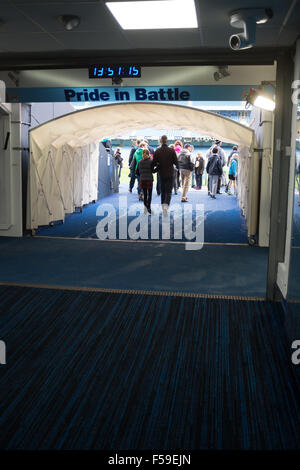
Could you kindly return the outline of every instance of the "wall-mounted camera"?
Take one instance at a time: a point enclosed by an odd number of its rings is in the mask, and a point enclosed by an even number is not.
[[[242,9],[234,11],[230,15],[230,23],[232,27],[236,28],[243,29],[243,32],[236,34],[231,35],[229,39],[229,44],[232,50],[241,50],[253,47],[255,43],[256,29],[256,24],[263,24],[273,17],[273,11],[269,8],[250,8],[248,9]]]

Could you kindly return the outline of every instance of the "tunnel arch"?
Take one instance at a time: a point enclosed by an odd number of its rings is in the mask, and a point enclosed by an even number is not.
[[[144,128],[165,129],[184,129],[196,132],[200,134],[213,136],[224,142],[233,142],[250,148],[253,139],[254,131],[248,127],[230,119],[214,113],[190,106],[165,103],[151,103],[132,102],[128,103],[111,103],[73,112],[44,123],[30,131],[30,135],[41,150],[50,144],[59,145],[66,143],[77,146],[81,143],[84,145],[106,137],[113,138],[131,130]]]

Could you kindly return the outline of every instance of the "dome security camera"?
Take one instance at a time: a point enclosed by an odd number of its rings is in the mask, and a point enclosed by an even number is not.
[[[273,17],[273,11],[268,8],[250,8],[248,9],[242,9],[235,11],[230,14],[230,23],[232,27],[237,28],[243,29],[243,32],[236,34],[231,35],[229,39],[229,44],[232,50],[242,50],[247,49],[253,47],[255,42],[256,30],[256,25],[266,23],[269,19]]]

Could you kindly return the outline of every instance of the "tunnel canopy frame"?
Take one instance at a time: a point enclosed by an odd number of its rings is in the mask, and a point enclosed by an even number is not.
[[[125,102],[120,103],[108,103],[73,112],[42,124],[30,130],[30,157],[27,202],[27,228],[32,230],[58,220],[64,220],[66,214],[75,211],[75,206],[72,201],[82,200],[81,206],[94,200],[97,189],[97,181],[93,178],[93,191],[89,191],[88,186],[93,174],[98,171],[97,160],[97,143],[106,138],[113,139],[131,130],[144,129],[144,128],[189,130],[202,135],[212,136],[220,141],[239,145],[240,158],[238,199],[241,210],[246,219],[249,237],[256,234],[257,227],[259,167],[257,153],[253,152],[256,141],[254,130],[244,125],[215,113],[186,105],[155,102]],[[89,175],[79,183],[78,178],[84,174]],[[63,163],[63,156],[68,154],[68,163]],[[81,194],[87,195],[84,199]]]

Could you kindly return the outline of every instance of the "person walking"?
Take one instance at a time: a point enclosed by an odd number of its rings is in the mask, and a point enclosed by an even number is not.
[[[121,148],[119,147],[118,146],[114,154],[114,156],[115,160],[119,167],[119,180],[121,176],[121,172],[123,165],[123,159],[121,155]]]
[[[133,159],[133,157],[136,151],[139,147],[141,142],[141,139],[137,139],[136,142],[136,146],[132,147],[132,148],[129,155],[128,165],[130,170],[129,176],[130,180],[129,185],[129,192],[132,192],[135,182],[136,178],[135,171],[133,172],[131,168],[131,164]]]
[[[202,188],[202,178],[204,170],[204,159],[201,152],[198,152],[197,155],[195,162],[195,167],[194,169],[196,181],[196,190],[201,190]]]
[[[231,187],[233,183],[233,185],[235,194],[237,193],[237,189],[236,185],[238,168],[238,154],[236,153],[234,153],[231,158],[231,161],[228,175],[229,179],[227,195],[231,195]]]
[[[147,144],[143,141],[141,141],[139,147],[134,154],[131,164],[131,171],[134,172],[134,177],[137,178],[138,184],[138,188],[137,188],[139,199],[139,200],[143,200],[143,193],[140,187],[140,180],[139,176],[136,171],[137,169],[138,164],[142,159],[142,155],[143,149],[147,149]]]
[[[144,196],[144,213],[146,214],[147,212],[151,214],[151,206],[153,183],[153,174],[156,170],[154,168],[154,162],[151,158],[149,149],[146,148],[142,150],[142,160],[139,161],[136,172],[139,177],[140,183],[140,187],[143,192]]]
[[[161,144],[159,148],[155,150],[153,159],[154,167],[157,167],[160,179],[161,193],[161,202],[164,216],[167,216],[172,194],[173,177],[174,169],[174,164],[178,169],[178,162],[177,155],[174,149],[168,147],[168,139],[166,135],[163,135],[160,140]]]
[[[174,194],[177,195],[178,193],[178,170],[174,164],[173,180],[173,184]],[[170,144],[169,147],[175,149],[175,145],[174,144]]]
[[[209,176],[209,182],[210,188],[209,186],[210,196],[214,199],[216,199],[216,195],[218,186],[218,181],[223,172],[221,160],[218,154],[218,148],[216,147],[212,150],[212,154],[209,158],[207,163],[206,170]]]
[[[178,157],[183,148],[183,145],[181,141],[180,140],[176,140],[174,143],[174,149]],[[180,177],[180,173],[178,170],[177,172],[177,191],[181,184]]]
[[[191,144],[187,143],[184,148],[181,152],[178,157],[179,167],[182,184],[182,191],[181,202],[187,202],[187,195],[190,183],[191,174],[194,168],[191,157],[192,148]]]
[[[235,146],[233,146],[231,151],[228,156],[227,162],[227,166],[230,167],[230,162],[233,155],[233,154],[238,153],[238,148],[235,144]]]
[[[235,146],[233,146],[231,151],[228,156],[227,163],[227,167],[230,168],[230,165],[233,154],[238,153],[238,148],[235,144]],[[230,181],[229,179],[226,185],[225,193],[228,193],[229,181]]]
[[[222,143],[220,140],[216,139],[215,142],[215,144],[211,146],[206,155],[206,156],[208,160],[211,155],[212,157],[213,149],[216,148],[218,149],[218,155],[220,159],[222,167],[222,168],[225,166],[226,162],[226,156],[225,151],[221,148]],[[221,186],[222,176],[219,177],[218,184],[217,193],[220,194],[221,194],[220,190]],[[222,170],[222,174],[223,176],[223,172]]]

